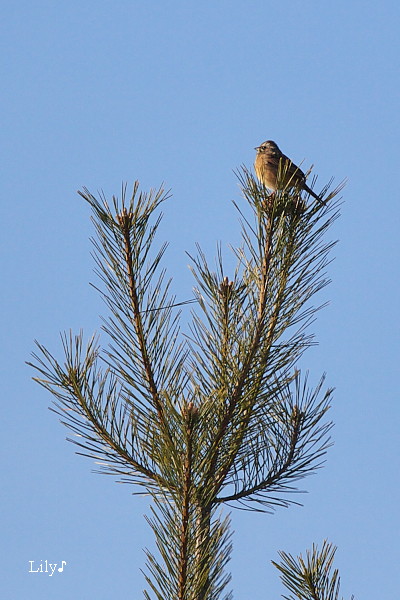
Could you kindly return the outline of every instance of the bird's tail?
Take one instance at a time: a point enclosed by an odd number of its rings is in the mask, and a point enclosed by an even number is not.
[[[304,183],[303,188],[309,195],[310,195],[318,201],[323,205],[324,205],[324,203],[321,198],[321,197],[317,195],[314,191],[305,184]]]

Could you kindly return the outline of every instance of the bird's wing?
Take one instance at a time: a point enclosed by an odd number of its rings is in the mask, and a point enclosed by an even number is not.
[[[293,176],[294,175],[296,179],[300,179],[305,181],[305,176],[302,170],[289,158],[286,155],[282,154],[282,162],[287,161],[288,166],[287,166],[289,178]]]
[[[280,160],[281,157],[271,156],[266,156],[264,159],[265,163],[276,169],[278,169]]]

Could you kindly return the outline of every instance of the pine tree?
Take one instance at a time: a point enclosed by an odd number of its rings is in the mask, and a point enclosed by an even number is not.
[[[154,251],[156,233],[161,219],[158,207],[169,198],[162,188],[144,194],[136,181],[129,199],[125,185],[120,199],[97,198],[86,189],[79,194],[91,205],[97,237],[93,244],[101,293],[110,312],[102,327],[109,344],[101,347],[96,335],[85,344],[83,334],[62,334],[64,361],[59,361],[40,343],[32,364],[40,374],[35,379],[53,394],[55,410],[72,433],[79,453],[101,462],[101,471],[118,476],[119,480],[139,486],[153,499],[148,521],[154,532],[159,556],[147,552],[146,597],[161,600],[214,600],[232,597],[226,590],[231,576],[225,570],[232,548],[229,516],[221,510],[224,505],[266,512],[295,503],[296,482],[321,467],[329,444],[331,424],[326,418],[333,390],[325,388],[324,375],[314,389],[297,367],[300,356],[315,342],[308,328],[320,307],[310,301],[328,282],[326,271],[333,242],[324,241],[326,232],[338,215],[337,195],[342,185],[329,193],[330,183],[321,192],[322,204],[303,197],[298,189],[282,189],[272,194],[243,166],[237,173],[245,202],[235,204],[242,221],[242,245],[234,251],[237,265],[234,273],[226,274],[220,247],[214,271],[200,248],[191,261],[196,284],[189,334],[181,335],[179,306],[162,263],[166,243]],[[325,541],[320,552],[315,545],[305,560],[281,553],[282,563],[278,567],[284,584],[298,599],[337,600],[340,584],[337,572],[330,574],[335,549]]]

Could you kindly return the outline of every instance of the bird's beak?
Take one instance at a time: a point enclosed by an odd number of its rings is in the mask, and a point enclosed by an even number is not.
[[[258,147],[253,148],[256,150],[257,150],[260,148]]]

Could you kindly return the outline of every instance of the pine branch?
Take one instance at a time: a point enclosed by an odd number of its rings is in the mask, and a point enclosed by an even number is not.
[[[179,407],[187,378],[184,368],[185,354],[184,345],[178,343],[178,315],[172,315],[174,300],[168,297],[169,281],[164,285],[164,271],[159,274],[154,290],[151,286],[166,246],[152,259],[150,253],[160,216],[151,227],[150,219],[159,205],[166,197],[162,189],[147,195],[139,192],[136,182],[130,202],[126,202],[126,188],[123,188],[121,201],[114,197],[112,210],[103,195],[99,201],[86,190],[81,194],[91,205],[99,241],[94,242],[98,274],[106,289],[102,294],[113,314],[103,327],[112,340],[109,350],[102,354],[96,348],[96,355],[108,366],[103,376],[92,360],[93,373],[81,361],[81,349],[73,358],[72,345],[63,344],[70,370],[67,374],[46,349],[39,345],[42,357],[36,356],[38,364],[33,364],[49,381],[41,381],[60,401],[57,410],[68,419],[62,421],[84,440],[78,444],[97,460],[104,457],[107,463],[101,467],[103,472],[116,473],[124,477],[123,481],[158,486],[173,491],[177,484],[169,461],[173,459],[176,469],[181,469],[181,457],[178,451],[181,417]],[[105,392],[107,381],[113,382],[109,392]],[[81,336],[76,337],[77,348],[82,342]],[[83,376],[74,376],[75,370]],[[63,387],[66,393],[59,392]]]
[[[143,455],[133,426],[132,416],[121,402],[121,389],[116,378],[107,370],[103,373],[97,366],[99,348],[95,336],[90,340],[83,356],[83,338],[82,333],[74,337],[70,334],[61,336],[66,360],[64,367],[41,345],[37,342],[40,354],[33,354],[36,363],[27,363],[38,371],[42,377],[33,378],[56,397],[54,412],[62,417],[62,423],[74,432],[83,441],[68,439],[86,451],[77,453],[99,460],[103,466],[102,472],[129,476],[130,480],[141,486],[167,486],[166,481],[154,470],[149,465],[146,455]]]
[[[133,270],[133,255],[131,241],[131,229],[135,226],[133,213],[127,211],[126,207],[116,216],[121,226],[125,247],[125,259],[127,271],[129,289],[129,293],[132,304],[134,324],[147,381],[151,395],[159,417],[160,423],[171,439],[171,435],[168,429],[168,424],[164,412],[164,408],[159,395],[154,376],[153,367],[151,363],[147,349],[146,341],[139,302],[135,277]]]
[[[334,558],[337,548],[325,540],[320,551],[314,543],[311,551],[307,550],[305,559],[300,555],[296,558],[282,551],[279,554],[281,558],[281,563],[272,562],[281,574],[281,579],[286,588],[293,593],[289,596],[282,596],[287,600],[339,600],[340,578],[337,568],[332,572]]]
[[[282,293],[285,289],[287,281],[287,273],[283,272],[271,317],[266,325],[267,313],[267,289],[270,272],[270,267],[275,224],[272,213],[263,211],[259,216],[259,239],[264,241],[264,246],[261,256],[261,267],[257,318],[254,335],[245,361],[229,402],[228,409],[222,421],[214,443],[210,466],[209,479],[214,481],[214,496],[217,494],[234,462],[235,458],[240,447],[251,417],[251,406],[246,412],[246,417],[241,421],[240,430],[236,439],[236,447],[232,448],[231,455],[229,459],[216,476],[216,467],[218,459],[220,443],[232,418],[233,413],[243,394],[244,386],[250,374],[255,356],[259,349],[261,340],[267,328],[264,345],[269,350],[272,342],[281,306]],[[262,379],[262,370],[258,379]]]
[[[170,410],[174,411],[173,405],[181,403],[183,391],[186,385],[186,376],[184,368],[185,354],[184,344],[178,342],[179,327],[178,323],[179,313],[173,316],[174,298],[167,298],[170,282],[164,283],[165,270],[161,270],[153,289],[152,285],[166,247],[165,243],[154,258],[149,257],[161,216],[157,218],[154,225],[149,225],[150,217],[166,197],[162,189],[148,195],[139,192],[136,182],[128,208],[124,192],[120,202],[113,197],[114,214],[103,197],[102,204],[86,190],[83,196],[92,205],[99,242],[95,244],[98,273],[107,290],[102,294],[113,315],[105,322],[103,329],[111,338],[110,350],[106,352],[106,360],[110,368],[123,380],[127,401],[141,418],[145,419],[155,411],[158,421],[157,429],[159,438],[156,444],[146,449],[163,470],[163,453],[174,458],[176,467],[180,468],[181,459],[176,448],[178,442],[170,418],[165,416],[166,402]]]
[[[272,200],[245,169],[242,179],[244,193],[254,211],[256,221],[254,227],[243,217],[244,248],[237,251],[239,263],[232,281],[224,274],[220,256],[217,274],[211,272],[201,251],[198,258],[193,260],[199,289],[196,293],[206,322],[195,315],[192,329],[191,352],[194,358],[191,364],[192,385],[202,391],[201,405],[205,419],[213,419],[213,426],[204,460],[207,470],[204,484],[210,488],[210,498],[215,498],[222,486],[235,485],[235,494],[223,494],[218,501],[235,499],[262,502],[261,491],[266,495],[265,505],[273,503],[287,504],[286,500],[278,500],[271,492],[290,490],[285,482],[293,477],[298,467],[302,477],[319,466],[318,460],[329,446],[329,439],[323,440],[331,425],[319,426],[318,422],[325,413],[328,392],[312,425],[305,418],[300,437],[292,427],[293,402],[285,410],[286,427],[278,429],[274,422],[273,405],[283,406],[282,390],[291,397],[284,385],[294,379],[290,372],[294,362],[312,342],[312,336],[305,335],[305,328],[318,308],[303,307],[327,282],[323,272],[332,244],[320,244],[322,235],[337,216],[334,206],[305,207],[296,194],[276,194]],[[296,324],[299,328],[287,339],[279,339]],[[264,465],[256,458],[261,454],[265,459]],[[334,215],[323,219],[331,211]]]
[[[250,371],[254,357],[258,349],[265,324],[266,289],[269,273],[269,266],[271,258],[271,249],[273,233],[273,221],[269,218],[265,234],[265,246],[262,258],[261,281],[258,305],[258,317],[253,339],[250,346],[248,353],[237,382],[232,393],[226,412],[221,422],[213,444],[210,455],[210,466],[208,478],[214,482],[214,495],[217,494],[235,457],[235,451],[232,451],[230,459],[227,463],[219,472],[216,478],[217,460],[218,462],[221,441],[231,420],[235,409],[243,393],[243,388]],[[239,447],[250,416],[250,411],[247,411],[247,417],[242,422],[242,431],[238,437],[238,442],[237,446]],[[268,337],[270,338],[273,331],[273,324],[271,323]]]
[[[324,381],[323,377],[314,391],[307,388],[307,376],[301,385],[300,372],[297,372],[292,382],[286,384],[279,392],[274,390],[274,404],[258,417],[256,426],[250,427],[245,436],[242,447],[236,456],[234,466],[229,478],[225,483],[229,489],[233,485],[234,491],[228,495],[217,497],[216,502],[240,502],[242,506],[248,508],[256,503],[268,509],[278,505],[287,506],[293,502],[284,497],[279,497],[279,494],[298,491],[288,483],[300,479],[313,472],[321,466],[321,460],[330,444],[328,433],[332,426],[330,422],[320,424],[329,407],[330,389],[321,401],[317,400]]]

